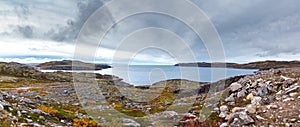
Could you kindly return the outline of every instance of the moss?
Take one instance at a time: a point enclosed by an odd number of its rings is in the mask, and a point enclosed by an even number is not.
[[[98,123],[92,120],[88,119],[74,119],[73,122],[73,126],[80,127],[98,127],[99,126]]]

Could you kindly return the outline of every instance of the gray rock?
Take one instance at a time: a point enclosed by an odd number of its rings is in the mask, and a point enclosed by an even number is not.
[[[225,112],[221,112],[219,115],[220,118],[225,118],[227,115],[227,113]]]
[[[264,96],[268,95],[268,88],[265,86],[263,86],[259,88],[259,92],[258,93],[259,95],[264,97]]]
[[[256,111],[256,107],[253,105],[250,104],[246,106],[246,111],[249,113],[254,114]]]
[[[246,111],[245,110],[245,108],[243,107],[235,107],[233,108],[232,108],[231,112],[235,113],[236,112]]]
[[[24,110],[20,112],[23,114],[27,114],[28,112]]]
[[[220,112],[224,112],[228,111],[228,106],[224,105],[223,105],[221,106],[220,107]]]
[[[33,114],[41,114],[43,112],[41,110],[37,109],[32,109],[30,112]]]
[[[258,96],[254,96],[252,100],[251,99],[251,104],[259,104],[261,102],[262,98]]]
[[[218,127],[228,127],[228,124],[227,123],[223,123]]]
[[[141,125],[135,121],[131,119],[126,118],[122,118],[121,121],[123,123],[123,127],[140,127]]]
[[[241,87],[242,89],[242,85],[240,83],[236,82],[234,84],[233,82],[230,86],[230,90],[233,92],[234,92],[240,89]]]
[[[293,93],[291,92],[296,92],[300,91],[300,86],[296,86],[292,88],[289,88],[286,92],[286,94]]]
[[[237,93],[237,97],[240,98],[244,96],[245,96],[246,92],[246,90],[242,89],[244,90],[242,90]]]
[[[240,123],[242,125],[244,125],[251,124],[255,122],[250,116],[248,116],[246,112],[239,112],[231,114],[231,118],[233,119],[238,118],[239,121],[237,122]]]
[[[41,120],[45,120],[45,117],[43,116],[39,116],[40,121]]]
[[[224,102],[234,102],[235,100],[233,96],[233,94],[232,94],[224,100],[226,101]]]
[[[1,103],[0,105],[0,111],[3,111],[4,109],[4,107]]]

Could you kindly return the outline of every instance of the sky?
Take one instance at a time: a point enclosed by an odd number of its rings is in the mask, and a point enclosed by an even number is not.
[[[226,61],[241,63],[266,60],[300,60],[300,0],[245,0],[241,1],[233,0],[191,0],[191,2],[201,9],[207,16],[219,34],[221,41],[222,39]],[[0,61],[10,62],[11,61],[23,63],[39,63],[54,60],[73,59],[78,36],[85,23],[94,12],[102,6],[112,1],[110,0],[14,0],[0,0]],[[95,61],[103,63],[112,63],[116,57],[116,52],[123,54],[135,54],[128,60],[135,64],[174,64],[178,62],[192,62],[190,61],[179,61],[171,53],[164,50],[166,46],[185,57],[190,51],[194,53],[195,61],[200,61],[209,62],[211,59],[207,49],[201,38],[187,25],[175,18],[167,15],[155,13],[140,13],[126,18],[118,22],[108,31],[98,48],[95,54]],[[97,17],[101,20],[109,22],[115,22],[114,16],[110,12],[118,11],[118,8],[109,9],[103,17]],[[189,15],[194,15],[189,10],[175,6],[160,6],[161,2],[157,2],[157,8],[172,9],[176,9]],[[146,43],[154,43],[161,46],[144,48],[133,52],[131,49]],[[138,34],[139,31],[148,30],[145,28],[160,28],[163,32],[158,32],[154,30],[145,34]],[[170,34],[176,35],[184,43],[175,42],[174,38],[166,37]],[[122,5],[129,6],[135,4],[129,2]],[[122,61],[128,57],[117,56],[117,58],[122,57]],[[134,35],[141,35],[135,38]]]

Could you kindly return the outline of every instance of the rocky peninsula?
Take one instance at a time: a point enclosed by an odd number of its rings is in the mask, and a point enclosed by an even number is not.
[[[86,63],[81,61],[71,60],[64,60],[62,61],[53,61],[47,62],[40,64],[36,65],[36,67],[37,67],[44,70],[100,70],[110,68],[112,67],[106,64],[96,64]],[[72,66],[75,65],[77,66]]]
[[[218,62],[214,63],[201,62],[193,63],[180,63],[174,65],[176,66],[195,67],[219,67],[223,68],[225,67],[229,68],[244,69],[257,69],[264,70],[282,68],[287,68],[300,67],[300,61],[261,61],[257,62],[252,62],[243,64],[233,63],[222,63]]]

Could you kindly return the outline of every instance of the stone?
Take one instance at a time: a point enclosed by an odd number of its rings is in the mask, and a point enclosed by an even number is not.
[[[240,98],[244,96],[245,96],[246,92],[246,90],[242,89],[244,90],[242,90],[237,93],[237,97]]]
[[[135,121],[131,119],[126,118],[122,118],[121,121],[123,125],[123,127],[140,127],[141,125]]]
[[[294,92],[299,92],[300,90],[300,86],[296,86],[292,88],[288,88],[290,89],[286,90],[286,94],[288,94]]]
[[[268,90],[266,86],[261,86],[263,87],[258,88],[258,92],[257,92],[259,96],[264,97],[268,94]]]
[[[0,105],[0,111],[3,111],[4,109],[4,107],[1,103]]]
[[[230,89],[233,93],[234,92],[240,89],[241,87],[242,89],[242,85],[240,83],[234,82],[236,83],[232,83],[230,86]]]
[[[294,98],[287,98],[283,100],[283,102],[294,101]]]
[[[27,114],[28,112],[24,110],[20,112],[23,114]]]
[[[25,120],[29,123],[33,123],[33,120],[29,119]]]
[[[241,122],[240,121],[238,118],[234,118],[232,124],[231,122],[230,127],[240,127],[242,125],[238,124]]]
[[[251,105],[247,105],[246,110],[248,113],[252,114],[256,113],[256,107],[255,106],[250,104]]]
[[[228,102],[234,102],[235,100],[233,96],[233,94],[232,94],[223,101]]]
[[[225,118],[227,115],[227,113],[225,112],[221,112],[219,115],[220,118]]]
[[[286,81],[287,80],[294,80],[294,79],[286,77],[281,75],[280,78],[281,78]]]
[[[292,93],[289,94],[290,97],[294,97],[298,95],[298,93],[296,92]]]
[[[227,123],[223,123],[218,127],[228,127],[228,124]]]
[[[246,112],[241,112],[237,113],[237,114],[241,121],[240,120],[241,124],[243,124],[244,125],[254,123],[255,122],[251,117],[246,114]]]
[[[242,107],[235,107],[234,108],[233,107],[231,111],[232,113],[244,111],[246,109]]]
[[[258,115],[256,115],[256,118],[260,121],[265,121],[266,119]]]
[[[266,107],[269,109],[278,109],[278,106],[276,105],[270,105]]]
[[[224,105],[223,105],[221,106],[220,107],[220,112],[224,112],[228,111],[228,106]]]
[[[253,95],[252,93],[251,93],[247,95],[246,99],[251,100],[252,100],[254,96]]]
[[[251,104],[259,104],[262,99],[261,97],[256,96],[255,95],[251,101]]]
[[[45,117],[43,116],[39,116],[40,121],[41,120],[45,120]]]

